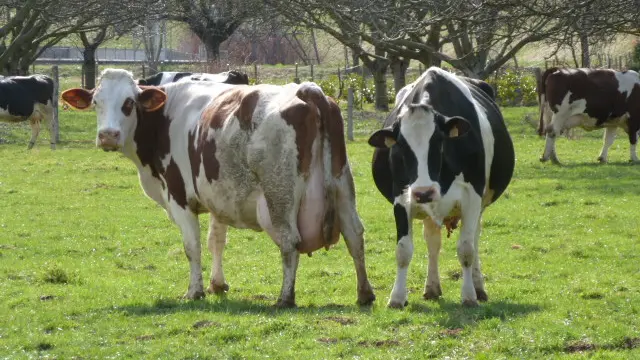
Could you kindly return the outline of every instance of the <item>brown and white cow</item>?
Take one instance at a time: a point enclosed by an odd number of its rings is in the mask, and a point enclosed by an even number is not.
[[[608,151],[614,140],[617,128],[622,128],[628,135],[630,143],[630,160],[637,163],[636,147],[638,137],[637,133],[640,128],[640,78],[637,72],[631,71],[620,72],[608,69],[566,69],[550,68],[543,73],[538,88],[540,111],[539,135],[547,134],[545,150],[540,160],[544,162],[551,159],[553,163],[559,164],[555,148],[556,136],[571,128],[580,127],[588,131],[604,127],[603,147],[597,161],[607,163]]]
[[[94,92],[78,89],[66,90],[61,97],[73,108],[83,109],[95,104],[98,121],[97,146],[107,151],[120,151],[137,165],[142,188],[148,196],[164,207],[169,217],[181,229],[187,258],[190,264],[190,283],[185,298],[204,298],[198,214],[210,212],[209,246],[213,260],[209,292],[222,293],[229,289],[223,274],[222,256],[228,226],[266,232],[280,248],[283,267],[283,282],[277,307],[295,306],[295,277],[300,253],[309,253],[337,243],[341,232],[355,264],[359,304],[370,304],[375,298],[365,271],[363,227],[356,209],[354,184],[346,152],[341,114],[336,104],[313,83],[293,84],[282,86],[262,85],[254,86],[219,84],[212,82],[179,82],[160,87],[139,88],[129,71],[106,68]]]

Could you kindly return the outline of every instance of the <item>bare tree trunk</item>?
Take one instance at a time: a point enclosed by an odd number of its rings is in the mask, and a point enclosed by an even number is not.
[[[316,39],[315,32],[313,28],[310,29],[311,32],[312,42],[316,58],[317,63],[319,66],[320,62],[320,59],[319,52]]]
[[[582,67],[588,68],[591,67],[590,58],[590,54],[589,39],[587,33],[583,31],[580,32],[581,56],[581,59]]]
[[[387,111],[389,110],[387,91],[386,74],[389,65],[389,61],[383,58],[385,52],[376,48],[375,52],[378,57],[372,60],[368,57],[363,57],[362,60],[372,74],[374,79],[375,97],[375,106],[376,110]]]
[[[406,84],[406,72],[408,68],[409,61],[402,59],[398,57],[392,56],[390,59],[390,65],[392,70],[394,82],[394,88],[396,95]]]

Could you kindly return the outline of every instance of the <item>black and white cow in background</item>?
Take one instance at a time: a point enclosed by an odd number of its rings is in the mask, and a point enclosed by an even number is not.
[[[148,78],[138,80],[138,85],[159,86],[174,82],[194,80],[192,81],[211,81],[219,83],[242,85],[249,85],[248,75],[234,70],[229,71],[216,74],[204,73],[180,72],[160,72]]]
[[[436,67],[431,67],[418,79],[399,92],[395,107],[385,122],[385,128],[377,131],[369,138],[369,144],[376,147],[372,164],[373,178],[380,192],[393,204],[398,240],[396,251],[397,275],[388,305],[397,309],[407,305],[407,270],[413,254],[412,219],[423,219],[425,237],[428,248],[428,272],[424,292],[424,299],[435,299],[442,295],[438,266],[438,257],[441,245],[441,228],[444,224],[450,233],[461,219],[462,225],[457,247],[458,258],[462,266],[462,305],[472,306],[487,299],[478,254],[478,243],[481,226],[480,221],[484,208],[496,200],[505,190],[511,180],[515,161],[514,148],[500,111],[485,87],[479,87],[472,82]]]
[[[0,121],[12,123],[29,120],[31,126],[32,134],[28,147],[30,150],[34,145],[40,131],[40,127],[41,123],[47,124],[50,131],[50,138],[51,148],[55,149],[55,139],[53,136],[51,125],[52,126],[54,86],[53,80],[45,75],[32,75],[30,76],[19,76],[5,77],[0,80]]]

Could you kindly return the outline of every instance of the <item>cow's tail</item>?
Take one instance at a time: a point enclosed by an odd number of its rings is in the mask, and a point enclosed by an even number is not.
[[[341,161],[342,155],[346,153],[343,121],[339,107],[333,99],[324,95],[325,105],[320,110],[321,123],[320,127],[323,151],[322,151],[326,200],[326,209],[323,221],[323,231],[325,247],[327,248],[339,240],[340,228],[338,201],[338,195],[339,179],[343,169],[343,165]]]
[[[539,119],[538,135],[543,137],[544,131],[544,116],[545,108],[547,104],[546,93],[546,81],[548,76],[553,73],[560,69],[556,67],[552,67],[548,69],[541,75],[537,84],[537,93],[538,97],[539,109],[540,114]]]

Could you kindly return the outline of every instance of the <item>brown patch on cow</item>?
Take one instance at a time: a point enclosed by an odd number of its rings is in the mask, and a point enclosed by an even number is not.
[[[326,136],[330,144],[332,164],[332,174],[336,177],[340,175],[347,161],[346,145],[345,145],[343,120],[338,106],[334,100],[313,88],[302,86],[295,95],[305,102],[315,104],[318,108],[320,112],[320,116],[322,133]]]
[[[125,116],[129,116],[133,110],[135,103],[133,99],[129,98],[127,98],[124,102],[121,108],[121,110]]]
[[[313,142],[317,135],[318,128],[316,112],[316,108],[314,104],[305,103],[295,99],[280,110],[280,114],[287,124],[291,125],[294,129],[296,137],[295,140],[298,152],[298,172],[308,176],[312,158],[312,148]]]
[[[169,196],[169,198],[173,197],[177,204],[186,210],[187,202],[185,184],[184,180],[176,163],[172,157],[166,169],[165,178],[167,185]]]
[[[254,89],[247,93],[246,92],[242,98],[239,108],[236,110],[235,115],[238,119],[239,125],[241,129],[246,130],[253,130],[253,114],[255,110],[257,104],[259,100],[259,94],[258,90]]]
[[[201,154],[197,151],[195,142],[196,138],[196,134],[195,131],[189,131],[188,135],[188,139],[187,150],[190,162],[191,167],[192,181],[194,188],[195,194],[199,195],[197,186],[196,179],[199,174],[201,161]]]
[[[460,216],[448,216],[450,217],[445,217],[443,221],[443,225],[445,225],[447,232],[447,238],[451,238],[450,237],[454,230],[458,228],[458,223],[460,219]]]
[[[149,166],[153,177],[160,179],[160,174],[164,174],[164,168],[161,160],[170,152],[170,145],[169,128],[171,120],[164,115],[164,106],[154,111],[145,111],[137,105],[136,109],[138,121],[134,134],[134,141],[137,147],[136,152],[142,166]]]
[[[210,140],[202,139],[201,140],[198,146],[198,152],[201,154],[205,172],[206,179],[210,182],[219,178],[219,174],[220,164],[218,160],[215,155],[216,151],[216,144],[215,139],[211,138]]]

